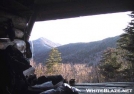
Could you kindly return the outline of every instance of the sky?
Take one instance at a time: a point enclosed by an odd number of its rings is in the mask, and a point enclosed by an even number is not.
[[[84,16],[72,18],[61,19],[45,21],[35,22],[35,24],[34,24],[30,38],[30,40],[35,40],[41,37],[43,37],[52,41],[53,42],[58,43],[63,45],[65,44],[81,42],[88,42],[101,40],[109,37],[113,37],[121,34],[124,33],[123,29],[127,27],[128,24],[131,20],[131,18],[127,15],[131,13],[129,12],[121,12],[119,13],[105,14],[88,16]]]

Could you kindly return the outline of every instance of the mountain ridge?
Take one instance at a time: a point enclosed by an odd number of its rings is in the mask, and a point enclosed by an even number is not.
[[[89,42],[85,43],[79,42],[81,43],[71,43],[63,45],[61,45],[57,46],[58,49],[61,54],[63,64],[64,63],[69,63],[67,62],[78,63],[88,63],[92,64],[97,62],[101,59],[101,55],[103,51],[107,49],[109,47],[115,48],[116,46],[116,42],[119,38],[119,36],[117,36],[108,38],[98,41]],[[33,57],[35,62],[38,63],[45,63],[45,62],[48,57],[50,51],[54,46],[52,47],[51,45],[51,47],[46,44],[42,44],[38,42],[38,45],[33,42],[34,47],[35,45],[34,50],[35,50],[33,54],[34,54]],[[43,39],[45,39],[44,37]],[[43,46],[44,45],[46,46]]]

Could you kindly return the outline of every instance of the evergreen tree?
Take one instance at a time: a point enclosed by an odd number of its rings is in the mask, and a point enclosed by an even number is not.
[[[107,81],[117,81],[119,79],[117,74],[119,73],[119,70],[121,66],[121,63],[118,62],[118,57],[117,50],[114,48],[109,48],[105,51],[104,51],[102,59],[100,62],[101,62],[99,66],[100,72],[104,78],[106,82]]]
[[[134,12],[133,12],[129,15],[133,18],[132,19],[128,26],[126,26],[128,27],[124,29],[125,33],[121,35],[119,40],[118,41],[118,48],[121,49],[126,50],[126,52],[124,56],[125,59],[128,64],[129,62],[129,65],[130,67],[126,69],[125,68],[123,72],[126,74],[130,74],[125,76],[128,77],[130,77],[130,75],[132,79],[134,76],[134,18],[133,20],[134,16]],[[133,81],[133,79],[130,80]]]
[[[119,40],[117,42],[117,47],[116,49],[112,48],[109,49],[104,52],[103,57],[99,66],[100,72],[105,80],[106,81],[134,81],[133,79],[134,75],[134,20],[132,19],[128,26],[124,29],[125,33],[121,35]],[[133,11],[130,15],[133,19],[134,17],[134,12]]]
[[[58,50],[57,48],[52,48],[52,49],[49,54],[49,57],[46,62],[47,72],[49,74],[54,74],[58,72],[61,68],[60,64],[61,64],[62,59],[61,58],[61,54]]]
[[[125,33],[121,35],[119,40],[118,41],[118,48],[124,49],[128,51],[126,55],[127,55],[127,58],[126,59],[133,62],[134,60],[134,20],[131,20],[131,21],[127,27],[127,28],[124,29]],[[134,15],[133,12],[129,15],[134,18],[133,15]]]

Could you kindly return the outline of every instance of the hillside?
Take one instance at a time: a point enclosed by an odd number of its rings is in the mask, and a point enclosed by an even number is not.
[[[109,47],[116,47],[116,42],[119,38],[119,36],[115,37],[109,38],[99,41],[92,42],[86,43],[76,43],[65,45],[58,47],[58,48],[62,55],[63,62],[67,62],[80,63],[87,63],[91,64],[98,63],[100,60],[102,52]]]
[[[92,42],[86,43],[71,43],[66,45],[62,45],[57,47],[62,56],[62,62],[65,63],[71,63],[69,62],[76,63],[86,63],[93,64],[98,63],[101,57],[102,52],[109,47],[116,47],[116,42],[119,38],[119,36],[114,37],[108,38],[107,38],[103,40],[99,41]],[[44,63],[48,57],[49,52],[53,46],[47,45],[46,43],[44,44],[41,39],[39,39],[33,42],[34,49],[33,56],[35,62],[40,63]]]

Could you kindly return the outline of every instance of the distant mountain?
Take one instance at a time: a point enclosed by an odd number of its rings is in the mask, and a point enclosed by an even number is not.
[[[99,62],[101,58],[102,54],[102,52],[108,48],[109,47],[115,48],[116,46],[116,42],[119,38],[119,36],[114,37],[108,38],[107,38],[103,40],[99,41],[97,41],[86,43],[72,43],[64,45],[57,46],[58,49],[61,54],[62,58],[62,62],[65,63],[71,63],[69,62],[76,63],[85,63],[94,64]],[[33,44],[34,48],[33,53],[34,61],[38,63],[44,63],[48,57],[48,55],[52,47],[56,47],[54,45],[58,45],[54,43],[53,43],[50,41],[52,43],[49,43],[49,40],[40,38],[41,39],[39,39],[35,41],[33,41]],[[54,44],[53,46],[51,46],[47,44]]]
[[[37,62],[43,62],[45,56],[46,58],[48,55],[49,50],[50,50],[54,47],[60,46],[60,44],[56,43],[53,42],[45,38],[41,38],[43,37],[40,38],[36,40],[30,41],[31,47],[32,52],[34,60]]]
[[[45,45],[46,45],[51,48],[53,47],[57,47],[61,45],[62,44],[56,43],[55,43],[45,38],[42,37],[37,40],[35,41],[40,41],[41,42]]]

